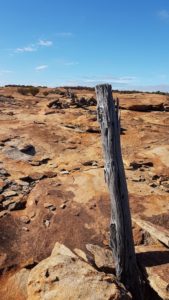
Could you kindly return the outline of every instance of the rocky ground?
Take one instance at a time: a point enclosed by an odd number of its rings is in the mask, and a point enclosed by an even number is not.
[[[0,265],[1,279],[0,300],[63,299],[131,299],[130,295],[114,276],[114,266],[109,246],[109,229],[110,207],[108,191],[104,181],[103,169],[104,163],[102,154],[99,125],[97,124],[95,95],[94,91],[85,89],[68,91],[64,89],[49,89],[41,88],[40,93],[33,97],[29,95],[24,96],[17,92],[17,88],[6,87],[0,89],[0,241]],[[169,147],[168,143],[169,129],[169,96],[142,93],[134,94],[117,94],[113,96],[120,98],[121,116],[121,141],[132,215],[134,240],[139,264],[151,288],[146,296],[146,300],[151,299],[169,299],[169,199]]]

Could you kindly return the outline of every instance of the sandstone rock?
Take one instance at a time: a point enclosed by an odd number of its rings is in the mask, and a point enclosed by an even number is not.
[[[158,246],[157,245],[145,246],[141,245],[143,246],[138,246],[136,247],[137,257],[139,261],[139,262],[144,269],[147,279],[150,284],[150,285],[163,300],[169,300],[169,271],[168,273],[169,267],[169,250],[163,246],[162,245]]]
[[[54,300],[73,300],[77,299],[88,300],[108,300],[112,299],[120,300],[131,299],[129,294],[122,285],[117,282],[115,276],[111,275],[106,275],[104,272],[100,273],[87,263],[80,259],[66,247],[58,243],[57,242],[50,257],[42,261],[32,269],[29,275],[27,288],[28,296],[28,300],[39,300],[43,299]]]
[[[43,224],[44,222],[45,227],[49,227],[50,226],[50,222],[47,218],[47,220],[44,220]]]
[[[6,191],[3,193],[5,197],[8,197],[6,198],[11,197],[18,195],[17,194],[17,192],[12,190],[7,190],[9,191]]]
[[[22,227],[23,232],[24,231],[27,231],[28,233],[29,229],[30,228],[25,227]]]
[[[17,210],[25,208],[26,201],[21,197],[19,197],[15,199],[12,198],[8,200],[3,201],[3,208],[6,209],[13,211],[11,210]]]
[[[7,148],[5,148],[2,150],[5,155],[9,158],[15,160],[27,161],[30,160],[30,155],[24,153],[20,151],[18,150],[20,149],[14,148],[8,147],[10,148],[5,149]]]
[[[97,166],[97,161],[90,160],[90,161],[83,162],[83,165],[86,166]]]
[[[89,243],[96,245],[109,245],[109,238],[110,204],[108,191],[104,182],[103,159],[99,129],[96,120],[96,108],[92,107],[86,109],[73,106],[68,109],[59,109],[47,108],[48,103],[56,98],[49,92],[48,98],[37,98],[39,102],[37,106],[30,96],[19,96],[15,88],[0,88],[0,93],[8,96],[12,94],[15,98],[12,102],[7,100],[1,101],[0,160],[0,177],[11,190],[15,181],[21,188],[21,193],[25,194],[23,206],[16,202],[18,197],[8,199],[7,206],[3,207],[4,197],[0,198],[0,209],[6,209],[1,213],[0,224],[0,252],[5,252],[8,258],[4,263],[3,268],[7,270],[12,266],[20,267],[22,262],[32,257],[34,261],[38,261],[49,255],[53,246],[54,240],[70,246],[71,249],[78,248],[85,251],[85,245]],[[142,112],[122,109],[121,114],[121,126],[122,130],[121,140],[123,156],[126,168],[132,162],[139,163],[125,172],[128,178],[128,189],[132,216],[142,221],[139,225],[144,229],[144,236],[142,241],[142,232],[133,228],[135,244],[145,243],[157,243],[157,238],[168,245],[169,235],[167,224],[167,217],[159,219],[162,215],[168,211],[168,191],[167,181],[169,177],[169,157],[168,134],[169,119],[168,112]],[[169,104],[168,96],[142,93],[134,94],[117,93],[113,96],[120,98],[120,106],[128,108],[134,105],[158,107],[163,102],[166,108]],[[71,91],[77,93],[77,99],[95,97],[94,90],[79,89]],[[36,176],[35,181],[29,182],[18,180],[24,176],[30,176],[36,173],[44,175],[49,179],[39,180]],[[68,170],[71,174],[63,175],[58,172],[57,182],[48,172],[55,171],[56,166],[60,170]],[[27,226],[20,222],[21,215],[26,215],[34,220]],[[48,209],[44,209],[44,202],[48,202],[59,208],[53,213]],[[157,189],[149,186],[153,175],[160,176],[156,179]],[[82,162],[96,161],[98,166],[84,166]],[[6,216],[8,205],[10,209],[24,209],[24,211],[13,211]],[[29,144],[35,148],[36,154],[31,156]],[[15,114],[16,119],[6,114],[12,110]],[[59,209],[63,203],[67,203],[68,209]],[[44,115],[46,109],[54,115]],[[140,175],[144,175],[146,181],[140,181]],[[43,220],[48,220],[49,227],[45,226]],[[68,99],[65,98],[60,100],[67,103]],[[146,231],[149,231],[149,237],[145,236]],[[60,186],[54,185],[60,180]],[[80,167],[80,172],[74,170]],[[144,217],[148,217],[148,223]],[[0,286],[4,286],[2,280]],[[131,181],[135,178],[137,182]],[[150,219],[154,214],[155,218]],[[20,189],[15,191],[20,193]],[[157,276],[154,271],[153,276]],[[154,242],[151,236],[155,238]]]
[[[64,203],[60,205],[61,210],[62,209],[65,209],[66,208],[66,204]]]
[[[143,244],[144,240],[144,234],[143,229],[138,226],[137,227],[136,223],[133,229],[133,233],[134,245],[139,245]]]
[[[26,224],[30,223],[30,218],[28,216],[24,215],[20,217],[21,222]]]
[[[1,168],[0,169],[0,175],[9,176],[10,174],[5,170],[7,169]]]
[[[49,203],[46,203],[45,201],[44,206],[44,207],[52,211],[55,211],[56,209],[56,208],[53,204]]]
[[[65,175],[71,173],[67,170],[62,170],[61,169],[60,174]]]
[[[6,211],[1,211],[0,214],[0,218],[4,217],[5,215],[9,214],[9,212],[5,210]]]
[[[35,147],[31,144],[22,144],[24,145],[20,145],[18,148],[20,151],[28,155],[34,156],[36,153]]]
[[[154,220],[151,220],[151,218],[147,218],[143,217],[144,218],[138,217],[132,217],[133,221],[139,226],[150,234],[151,236],[165,244],[168,248],[169,246],[169,235],[168,228],[165,228],[165,225],[164,220],[162,223],[158,224],[158,218],[159,216],[157,214],[156,219],[154,217]],[[166,220],[168,220],[168,213],[166,217]]]
[[[94,261],[96,265],[99,269],[108,269],[114,272],[115,272],[115,263],[114,263],[112,251],[109,249],[103,248],[97,245],[87,244],[86,247],[89,252],[94,256]]]
[[[88,259],[85,252],[80,249],[75,248],[74,251],[77,255],[87,262],[88,262]]]

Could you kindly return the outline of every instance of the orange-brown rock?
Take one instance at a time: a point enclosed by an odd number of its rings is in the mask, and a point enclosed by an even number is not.
[[[103,169],[104,163],[100,138],[100,131],[96,116],[96,108],[95,103],[87,105],[72,105],[71,96],[65,89],[47,89],[48,95],[44,96],[45,89],[41,88],[37,96],[24,96],[18,93],[16,88],[0,88],[1,100],[0,119],[1,125],[0,140],[0,252],[2,259],[0,259],[0,266],[2,277],[12,271],[35,264],[49,256],[56,242],[62,243],[72,250],[76,248],[86,252],[86,244],[93,244],[99,246],[109,246],[109,230],[110,208],[108,191],[104,181],[104,174]],[[121,109],[121,142],[130,199],[132,217],[134,221],[133,232],[136,245],[149,243],[151,239],[148,234],[152,236],[153,244],[157,239],[168,246],[168,225],[167,221],[169,212],[168,187],[169,179],[169,152],[168,139],[169,113],[166,108],[169,104],[168,96],[142,93],[134,94],[117,94],[113,95],[119,97]],[[95,96],[94,91],[84,89],[70,91],[77,95],[76,101],[81,98],[90,99]],[[48,104],[57,99],[61,104],[61,108],[53,106],[49,108]],[[30,222],[23,223],[24,216],[27,216]],[[63,106],[68,103],[67,107]]]
[[[31,271],[28,278],[27,290],[28,294],[27,300],[39,300],[43,299],[54,300],[63,300],[67,299],[72,300],[78,299],[85,300],[111,300],[109,299],[120,300],[131,299],[129,294],[122,285],[117,282],[115,276],[96,271],[92,266],[79,258],[66,247],[58,243],[56,243],[51,255],[51,256],[42,261],[35,267]]]

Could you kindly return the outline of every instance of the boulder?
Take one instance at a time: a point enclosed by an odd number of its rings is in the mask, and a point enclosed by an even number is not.
[[[86,262],[82,260],[62,244],[56,243],[51,255],[51,256],[45,259],[32,269],[29,275],[27,288],[28,296],[28,300],[39,300],[43,299],[48,300],[73,300],[77,299],[86,300],[106,300],[110,299],[123,300],[131,299],[130,294],[125,290],[124,286],[117,281],[114,275],[106,274],[102,272],[99,272]]]

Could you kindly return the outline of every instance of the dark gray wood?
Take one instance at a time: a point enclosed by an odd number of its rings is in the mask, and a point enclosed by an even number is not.
[[[110,238],[110,243],[114,256],[116,268],[116,274],[118,278],[132,294],[134,299],[142,300],[140,284],[141,282],[139,272],[137,266],[132,233],[131,218],[129,206],[128,193],[122,157],[120,141],[120,126],[119,103],[118,99],[115,101],[112,96],[112,92],[111,85],[106,85],[100,85],[96,86],[97,108],[98,121],[100,123],[102,140],[105,163],[105,180],[108,186],[110,194],[111,206]]]

